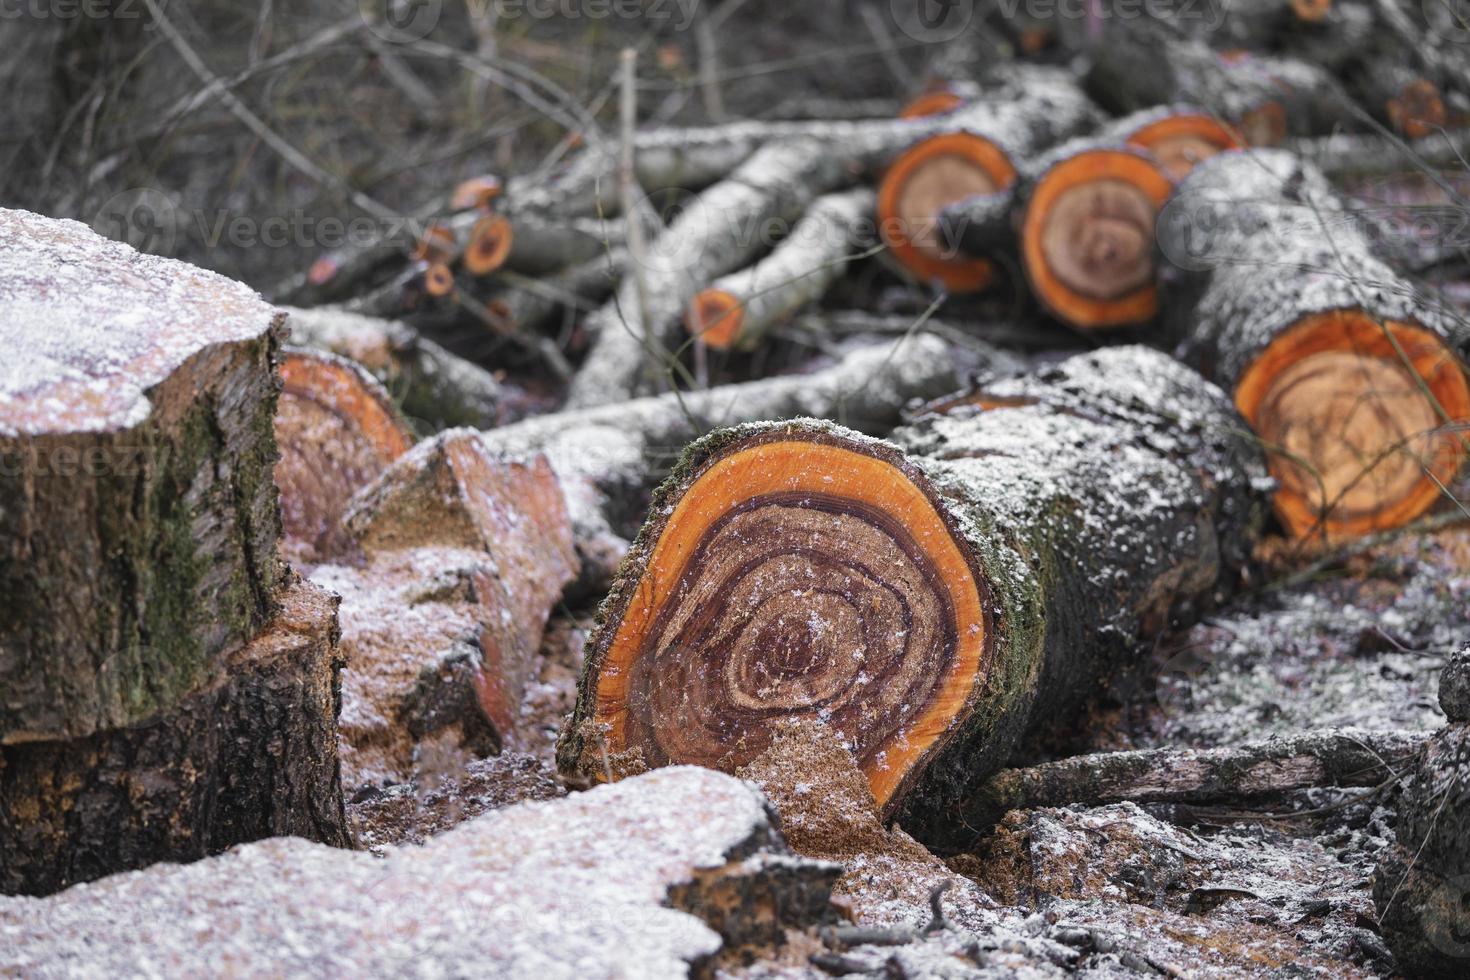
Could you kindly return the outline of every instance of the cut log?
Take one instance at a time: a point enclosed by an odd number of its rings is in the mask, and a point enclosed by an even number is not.
[[[720,951],[758,940],[767,956],[793,934],[834,921],[828,898],[840,866],[795,857],[782,842],[768,805],[752,786],[722,774],[682,767],[554,801],[522,804],[479,817],[423,845],[389,848],[383,858],[286,839],[259,842],[189,866],[161,865],[45,899],[0,898],[0,974],[34,973],[38,964],[81,964],[105,976],[137,973],[141,964],[165,975],[309,975],[398,976],[407,974],[571,977],[597,975],[672,978],[694,974]],[[200,928],[206,913],[215,925]]]
[[[1225,586],[1250,543],[1261,464],[1222,392],[1176,362],[1143,348],[1118,348],[1069,360],[1032,377],[995,383],[986,397],[1014,400],[1014,407],[926,416],[882,443],[830,424],[806,420],[722,429],[693,444],[662,489],[589,638],[577,705],[558,747],[562,771],[596,779],[606,767],[695,762],[717,768],[739,768],[764,751],[774,725],[785,719],[813,719],[835,728],[857,757],[883,813],[935,848],[964,844],[973,794],[1033,729],[1049,724],[1084,701],[1142,636],[1158,630]]]
[[[1406,144],[1406,148],[1375,135],[1338,134],[1320,138],[1291,140],[1285,147],[1318,168],[1327,176],[1334,179],[1357,176],[1376,176],[1398,174],[1421,167],[1439,170],[1457,168],[1470,152],[1470,130],[1457,129],[1434,134]]]
[[[492,374],[423,337],[405,323],[362,316],[332,307],[305,309],[284,307],[292,343],[350,359],[370,372],[386,390],[397,393],[403,414],[435,430],[463,426],[491,428],[508,419],[510,396]]]
[[[837,187],[847,175],[836,159],[822,153],[819,144],[810,140],[797,140],[764,146],[725,180],[703,191],[651,244],[649,255],[633,258],[634,265],[611,300],[583,322],[595,340],[568,392],[568,408],[585,408],[617,401],[649,389],[651,377],[662,377],[669,369],[670,349],[679,346],[683,313],[696,292],[709,282],[748,263],[766,244],[769,222],[795,220],[816,197]]]
[[[1083,80],[1090,96],[1111,111],[1121,114],[1176,102],[1198,105],[1236,128],[1252,146],[1275,145],[1289,135],[1311,135],[1333,131],[1352,118],[1348,94],[1326,70],[1301,60],[1235,51],[1215,52],[1200,38],[1183,36],[1173,25],[1147,18],[1128,18],[1106,21],[1106,30],[1091,51],[1092,63]]]
[[[1397,968],[1408,976],[1452,979],[1463,976],[1470,945],[1466,940],[1470,906],[1470,724],[1460,720],[1439,731],[1407,774],[1398,803],[1394,830],[1396,837],[1382,855],[1374,877],[1373,894],[1382,931],[1394,954]]]
[[[503,181],[493,175],[483,175],[467,179],[458,184],[451,195],[450,207],[457,211],[473,209],[488,210],[504,191]]]
[[[488,275],[503,266],[513,249],[514,235],[513,225],[509,219],[500,215],[488,215],[478,219],[471,229],[462,258],[463,265],[466,272],[475,277]]]
[[[273,471],[280,495],[283,554],[291,561],[307,565],[334,557],[344,546],[342,518],[349,500],[413,445],[413,436],[385,390],[358,363],[330,354],[299,348],[283,351],[280,372],[283,385],[273,427],[280,455]]]
[[[335,599],[310,583],[294,582],[282,591],[279,611],[255,639],[223,656],[215,681],[185,696],[156,718],[80,738],[0,746],[0,893],[44,894],[121,870],[144,867],[157,861],[190,861],[263,837],[295,835],[342,847],[349,846],[338,767],[336,724],[339,668]]]
[[[1007,811],[1081,804],[1092,806],[1122,802],[1209,804],[1247,801],[1295,790],[1329,786],[1350,787],[1376,786],[1393,778],[1423,747],[1429,735],[1415,732],[1330,729],[1219,748],[1150,749],[1077,756],[1022,769],[999,771],[978,793],[987,802],[973,811],[986,817],[976,830],[996,824]]]
[[[1015,182],[1021,165],[1053,145],[1095,126],[1095,109],[1073,84],[1037,84],[1014,101],[979,103],[956,116],[952,128],[913,143],[892,162],[880,183],[877,206],[878,230],[897,261],[923,284],[936,284],[952,292],[973,292],[984,288],[994,275],[990,261],[954,254],[937,231],[936,220],[945,206],[970,197],[1006,192]]]
[[[1181,179],[1197,163],[1224,150],[1241,146],[1241,140],[1233,129],[1201,110],[1176,104],[1137,112],[1109,124],[1093,141],[1100,146],[1122,145],[1139,148],[1154,157],[1163,171],[1173,180]],[[940,236],[947,245],[974,259],[1017,251],[1017,201],[1025,197],[1022,188],[997,193],[984,193],[956,201],[944,207],[939,216]],[[1091,234],[1084,233],[1071,243],[1074,249],[1097,237],[1095,226]],[[1122,229],[1104,224],[1112,233],[1101,237],[1111,242]],[[1137,230],[1146,224],[1137,215],[1127,224]],[[1097,226],[1102,216],[1094,215],[1088,225]],[[1103,199],[1095,189],[1093,195],[1101,205]],[[1157,180],[1148,180],[1147,185],[1156,186]],[[1116,188],[1110,193],[1108,197],[1116,197]],[[1145,210],[1157,208],[1151,202]],[[1074,268],[1075,260],[1064,264]]]
[[[1125,143],[1147,150],[1156,158],[1170,177],[1177,181],[1187,175],[1198,163],[1225,150],[1244,146],[1243,138],[1234,129],[1206,111],[1185,105],[1172,105],[1136,112],[1109,125],[1107,132]]]
[[[721,278],[695,295],[684,318],[687,330],[716,349],[739,347],[748,349],[758,345],[770,328],[821,297],[845,269],[850,255],[872,238],[874,194],[865,188],[819,197],[787,237],[766,258],[741,271]]]
[[[105,240],[78,223],[0,209],[0,333],[9,355],[0,379],[0,709],[0,744],[81,737],[142,722],[221,679],[225,655],[253,638],[271,618],[282,570],[276,551],[279,522],[271,473],[276,384],[272,363],[280,316],[251,290],[220,276]]]
[[[1412,287],[1374,257],[1364,232],[1314,167],[1278,150],[1222,154],[1201,165],[1186,180],[1159,223],[1161,252],[1169,258],[1164,309],[1173,334],[1181,339],[1180,354],[1232,393],[1237,407],[1271,454],[1271,471],[1281,485],[1274,502],[1282,522],[1293,535],[1348,536],[1402,526],[1440,500],[1466,455],[1465,437],[1454,425],[1470,417],[1470,388],[1448,324]]]
[[[725,386],[702,392],[673,393],[595,408],[538,417],[482,434],[487,443],[498,451],[513,453],[545,452],[561,481],[573,523],[576,546],[584,568],[580,592],[603,588],[623,559],[650,493],[686,443],[711,427],[800,416],[833,418],[866,433],[886,432],[898,423],[900,410],[910,400],[931,398],[956,386],[961,366],[949,348],[935,337],[922,336],[904,342],[859,348],[826,370]]]
[[[1158,313],[1158,296],[1155,281],[1155,225],[1159,213],[1175,187],[1159,160],[1146,151],[1120,142],[1082,139],[1062,145],[1034,163],[1019,193],[1018,222],[1023,268],[1034,295],[1045,308],[1064,323],[1082,329],[1103,329],[1149,321]]]
[[[312,578],[342,595],[342,649],[348,666],[343,679],[343,777],[352,789],[371,782],[401,782],[414,770],[415,747],[429,739],[449,740],[469,755],[514,743],[521,702],[538,664],[538,652],[548,615],[578,570],[565,501],[545,458],[511,459],[492,454],[474,431],[452,430],[419,444],[353,500],[344,524],[363,560],[352,565],[320,566]]]

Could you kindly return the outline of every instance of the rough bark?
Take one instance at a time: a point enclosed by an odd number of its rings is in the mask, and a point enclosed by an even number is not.
[[[0,594],[0,744],[86,736],[143,721],[219,681],[227,654],[256,635],[271,615],[280,571],[271,425],[277,393],[273,367],[279,316],[250,290],[219,276],[106,241],[75,222],[55,221],[19,211],[0,211],[0,330],[9,358],[0,384]]]
[[[334,308],[299,309],[286,307],[292,343],[345,357],[366,368],[396,398],[403,413],[435,430],[463,426],[490,428],[504,421],[506,394],[494,376],[479,366],[453,354],[400,321],[373,319]]]
[[[1438,693],[1438,702],[1446,717],[1452,722],[1470,722],[1470,643],[1451,657],[1442,671]]]
[[[1467,898],[1470,894],[1470,723],[1453,722],[1436,734],[1408,775],[1399,800],[1394,840],[1382,857],[1374,877],[1374,898],[1383,932],[1402,972],[1413,977],[1444,978],[1463,977],[1470,946],[1467,942]]]
[[[1351,118],[1349,97],[1340,84],[1324,69],[1302,60],[1241,52],[1215,52],[1201,39],[1181,35],[1175,26],[1147,18],[1112,20],[1091,53],[1091,64],[1084,78],[1084,87],[1093,98],[1113,112],[1121,114],[1178,101],[1198,105],[1237,127],[1251,145],[1276,145],[1287,135],[1313,135],[1332,131]]]
[[[771,254],[743,270],[717,279],[694,297],[684,318],[688,331],[713,347],[750,349],[758,345],[772,327],[816,300],[842,275],[852,254],[872,239],[874,195],[870,189],[860,188],[818,198]]]
[[[864,432],[885,432],[897,423],[904,403],[950,390],[959,382],[956,360],[943,341],[925,336],[901,342],[859,348],[831,367],[813,373],[773,378],[698,392],[673,393],[594,408],[542,416],[482,434],[487,444],[496,450],[515,453],[545,452],[562,483],[584,572],[580,591],[603,587],[622,560],[650,493],[684,445],[709,428],[754,421],[805,416],[831,418]]]
[[[1450,423],[1470,416],[1470,392],[1450,321],[1375,256],[1364,228],[1313,167],[1279,150],[1223,154],[1203,163],[1187,179],[1159,222],[1160,247],[1170,266],[1162,273],[1165,319],[1171,335],[1180,339],[1180,355],[1233,394],[1238,409],[1272,454],[1272,472],[1282,483],[1275,506],[1291,533],[1345,536],[1400,526],[1435,505],[1461,465],[1467,447]]]
[[[834,157],[824,154],[816,141],[802,139],[766,145],[724,180],[702,192],[650,245],[650,255],[635,256],[614,297],[583,323],[595,340],[568,392],[568,408],[585,408],[617,401],[647,390],[655,377],[662,377],[680,341],[682,313],[695,292],[710,281],[745,264],[769,244],[770,223],[795,220],[814,198],[837,187],[847,176]]]
[[[404,780],[414,769],[415,747],[434,739],[470,756],[515,743],[522,699],[535,673],[547,616],[579,569],[563,495],[544,458],[509,459],[492,453],[472,430],[451,430],[415,447],[354,499],[343,523],[359,558],[352,563],[317,567],[312,578],[342,595],[342,647],[346,663],[342,725],[345,777],[349,786]]]
[[[1246,555],[1255,521],[1260,464],[1221,391],[1165,356],[1137,347],[1074,358],[1029,378],[998,382],[949,415],[923,417],[885,443],[811,420],[723,429],[693,444],[660,491],[589,641],[577,706],[558,747],[561,768],[597,778],[607,757],[626,767],[687,761],[736,768],[760,753],[778,719],[813,718],[835,728],[854,751],[884,812],[933,847],[963,844],[973,793],[1033,728],[1045,727],[1085,700],[1138,640],[1211,599]]]
[[[1373,786],[1386,782],[1423,747],[1428,736],[1417,732],[1330,729],[1217,748],[1148,749],[1071,757],[1023,769],[1001,770],[978,792],[973,812],[986,818],[976,829],[994,824],[1009,810],[1130,802],[1208,804],[1244,801],[1294,790],[1328,786]]]
[[[773,814],[754,787],[718,773],[682,767],[554,801],[522,804],[479,817],[423,845],[388,848],[383,858],[286,839],[264,841],[185,867],[162,865],[41,900],[0,898],[0,972],[34,972],[40,964],[121,976],[146,968],[166,975],[271,974],[578,976],[589,973],[667,978],[686,977],[718,954],[758,938],[767,956],[786,936],[833,920],[826,897],[841,866],[794,857],[781,841]],[[206,902],[217,926],[200,930],[200,902]]]
[[[358,363],[336,355],[300,348],[287,349],[281,357],[282,390],[274,422],[275,441],[280,450],[273,474],[279,490],[284,557],[306,566],[338,556],[349,544],[341,521],[349,501],[413,445],[413,435],[384,388]]]
[[[316,587],[298,580],[284,587],[278,613],[253,640],[223,657],[215,681],[183,697],[164,714],[133,725],[58,741],[36,741],[0,747],[0,893],[44,894],[107,874],[163,861],[189,861],[262,837],[291,835],[348,847],[337,751],[338,674],[336,599]]]

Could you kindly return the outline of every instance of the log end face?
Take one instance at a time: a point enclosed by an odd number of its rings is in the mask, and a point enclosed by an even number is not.
[[[651,766],[685,761],[730,771],[748,763],[765,748],[777,723],[809,719],[830,726],[853,749],[881,806],[897,800],[918,764],[966,712],[989,650],[988,608],[977,564],[922,476],[886,445],[816,423],[795,423],[709,436],[722,443],[683,479],[660,519],[647,530],[604,612],[605,624],[591,641],[577,716],[590,722],[576,767],[596,777],[607,758],[637,753]]]
[[[732,347],[739,338],[744,320],[744,308],[738,297],[723,289],[709,288],[698,293],[691,302],[685,320],[686,328],[691,335],[700,338],[710,347],[723,350]]]
[[[476,222],[470,234],[470,240],[462,258],[465,270],[475,276],[487,275],[501,268],[509,256],[514,242],[514,231],[510,220],[503,215],[487,215]]]
[[[1448,124],[1448,113],[1440,90],[1431,80],[1423,78],[1416,78],[1403,87],[1396,95],[1386,102],[1385,111],[1391,124],[1408,139],[1421,139],[1441,130]]]
[[[1244,146],[1243,138],[1230,127],[1204,112],[1176,112],[1142,126],[1127,137],[1127,142],[1150,152],[1155,156],[1166,173],[1175,181],[1183,180],[1198,163],[1226,150]]]
[[[1280,483],[1274,506],[1287,529],[1296,536],[1323,535],[1330,540],[1399,527],[1417,518],[1439,500],[1466,457],[1465,440],[1445,424],[1470,418],[1470,387],[1463,365],[1438,336],[1420,326],[1394,321],[1380,321],[1356,309],[1311,314],[1277,336],[1244,372],[1234,394],[1238,409],[1267,447],[1272,473]]]
[[[414,439],[383,388],[357,364],[335,355],[291,348],[282,354],[280,372],[283,385],[277,406],[275,437],[280,454],[274,470],[282,514],[283,550],[289,559],[311,563],[329,558],[341,547],[341,524],[349,499],[411,447]]]
[[[1022,231],[1022,253],[1027,275],[1039,300],[1060,320],[1082,329],[1100,329],[1147,321],[1157,312],[1157,291],[1154,282],[1155,227],[1158,213],[1172,192],[1174,184],[1156,160],[1140,151],[1123,148],[1089,148],[1053,165],[1038,181],[1027,205]]]
[[[945,206],[979,195],[989,195],[1009,188],[1016,182],[1016,169],[1006,154],[994,142],[969,132],[952,132],[921,140],[899,156],[885,174],[878,191],[877,212],[880,235],[897,262],[925,284],[937,283],[950,292],[977,292],[988,286],[993,276],[992,263],[958,254],[946,242],[938,221]]]

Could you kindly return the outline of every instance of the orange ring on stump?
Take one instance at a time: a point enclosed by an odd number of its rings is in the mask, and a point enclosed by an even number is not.
[[[1141,190],[1155,207],[1155,216],[1173,192],[1174,184],[1156,162],[1139,151],[1104,148],[1085,150],[1051,167],[1037,182],[1027,205],[1021,233],[1023,264],[1035,295],[1059,320],[1084,329],[1113,327],[1150,320],[1158,311],[1157,285],[1152,282],[1115,299],[1099,299],[1079,293],[1064,283],[1050,267],[1043,252],[1043,228],[1049,211],[1061,195],[1084,183],[1099,180],[1119,180]]]
[[[692,336],[702,339],[708,346],[721,350],[730,348],[739,338],[744,318],[744,305],[741,300],[729,291],[712,287],[700,291],[692,300],[685,316],[685,327]]]
[[[1182,112],[1169,115],[1144,125],[1127,136],[1126,142],[1154,153],[1176,181],[1183,178],[1192,168],[1180,170],[1170,165],[1171,158],[1159,152],[1160,146],[1174,140],[1184,139],[1195,140],[1216,148],[1215,153],[1244,146],[1244,141],[1234,128],[1207,114],[1194,112]]]
[[[1283,372],[1311,357],[1339,353],[1383,360],[1407,373],[1410,367],[1451,420],[1470,420],[1470,379],[1462,362],[1438,335],[1420,326],[1397,321],[1380,321],[1359,310],[1351,309],[1309,314],[1276,336],[1243,372],[1233,394],[1237,408],[1254,431],[1270,430],[1274,421],[1262,417]],[[1284,480],[1274,499],[1276,512],[1290,533],[1299,537],[1321,530],[1329,538],[1355,535],[1402,526],[1425,512],[1441,494],[1440,485],[1451,481],[1466,457],[1466,435],[1441,434],[1427,475],[1409,492],[1379,511],[1343,514],[1337,506],[1323,519],[1315,504]],[[1271,453],[1273,472],[1280,472],[1279,453]],[[1440,424],[1445,420],[1430,405],[1429,409]]]
[[[990,140],[970,132],[952,132],[924,139],[906,149],[890,166],[880,183],[876,208],[880,235],[896,260],[924,283],[938,282],[951,292],[960,293],[976,292],[985,288],[993,278],[993,264],[986,260],[960,257],[948,258],[914,242],[909,225],[912,220],[900,213],[904,194],[911,180],[920,169],[943,160],[955,161],[964,167],[981,172],[993,185],[993,192],[1006,190],[1016,182],[1017,172],[1006,153]],[[955,201],[969,195],[956,195]]]

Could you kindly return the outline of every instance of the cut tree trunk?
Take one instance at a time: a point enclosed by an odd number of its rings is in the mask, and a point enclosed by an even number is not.
[[[77,737],[143,721],[220,678],[224,655],[249,640],[270,620],[281,567],[275,550],[279,527],[271,473],[276,385],[272,365],[280,316],[248,289],[219,276],[104,240],[79,224],[0,209],[0,327],[12,366],[0,382],[0,595],[0,744]]]
[[[346,844],[335,735],[337,667],[334,604],[288,576],[276,553],[279,519],[271,473],[280,315],[247,288],[210,273],[103,240],[78,224],[0,211],[0,333],[22,369],[0,381],[0,538],[6,550],[0,578],[0,890],[40,892],[159,860],[188,860],[261,835],[294,834]]]
[[[544,458],[509,459],[492,453],[471,430],[452,430],[417,445],[353,500],[343,523],[357,561],[313,569],[313,579],[341,594],[342,649],[345,659],[342,724],[344,778],[351,789],[370,783],[404,781],[414,769],[415,747],[431,739],[474,755],[515,743],[522,699],[535,671],[547,617],[579,570],[566,507],[558,482]]]
[[[1018,189],[1017,225],[1025,274],[1037,301],[1064,324],[1087,330],[1111,328],[1150,321],[1159,310],[1155,275],[1155,227],[1159,213],[1175,187],[1162,163],[1148,151],[1114,139],[1082,139],[1063,144],[1030,165],[1026,179]]]
[[[1395,956],[1397,968],[1409,977],[1462,978],[1470,945],[1467,939],[1470,903],[1470,722],[1453,722],[1435,734],[1421,757],[1411,766],[1398,801],[1394,840],[1381,856],[1374,878],[1373,892],[1381,929]]]
[[[461,426],[491,428],[506,420],[509,399],[502,385],[486,370],[449,352],[402,322],[360,316],[335,308],[298,309],[284,308],[292,343],[348,358],[368,370],[387,391],[397,393],[403,414],[435,430]]]
[[[0,975],[35,973],[39,964],[81,964],[106,977],[135,974],[142,964],[161,975],[308,976],[486,975],[696,977],[716,954],[750,943],[768,958],[792,935],[836,921],[828,900],[840,865],[799,858],[782,842],[774,814],[754,786],[718,773],[683,767],[554,801],[526,803],[483,815],[421,846],[390,847],[382,857],[285,838],[254,843],[189,866],[162,865],[41,900],[0,898]]]
[[[1114,19],[1091,52],[1092,63],[1083,81],[1088,94],[1111,111],[1121,114],[1176,102],[1198,105],[1236,128],[1251,145],[1276,145],[1288,135],[1311,135],[1330,132],[1352,119],[1350,97],[1326,70],[1306,61],[1236,51],[1216,52],[1198,38],[1183,36],[1171,26],[1148,18]]]
[[[739,272],[721,278],[695,295],[684,318],[687,330],[715,349],[757,347],[773,326],[820,298],[844,271],[852,254],[872,239],[874,194],[864,187],[819,198],[768,257]]]
[[[75,739],[0,746],[0,893],[46,894],[120,870],[144,867],[158,861],[189,861],[246,842],[274,836],[298,836],[342,847],[349,846],[338,771],[337,728],[338,672],[336,599],[310,583],[296,582],[282,590],[278,615],[250,642],[226,655],[215,683],[187,695],[157,718]]]
[[[1152,155],[1169,178],[1178,181],[1198,163],[1225,150],[1243,145],[1234,130],[1204,111],[1182,104],[1142,110],[1111,123],[1092,140],[1099,145],[1121,145],[1135,147]],[[940,235],[945,244],[975,259],[1017,251],[1017,201],[1024,195],[1014,187],[1007,191],[980,194],[948,204],[939,215]],[[1103,227],[1083,230],[1071,248],[1090,242],[1096,247],[1112,242],[1124,228],[1096,213],[1087,224]],[[1074,196],[1092,198],[1095,207],[1102,207],[1122,190],[1109,184],[1100,190],[1097,181],[1086,181],[1092,192],[1077,191]],[[1147,224],[1137,215],[1123,224],[1139,232]],[[1157,187],[1158,181],[1151,179],[1137,189],[1148,198],[1146,187]],[[1145,210],[1156,209],[1151,202]]]
[[[413,435],[385,390],[357,363],[332,354],[299,348],[283,351],[280,370],[283,385],[273,426],[280,455],[275,465],[275,481],[279,489],[284,555],[291,561],[307,565],[333,558],[347,545],[341,521],[349,500],[413,445]]]
[[[1295,535],[1348,536],[1402,526],[1442,499],[1466,455],[1466,436],[1455,427],[1470,417],[1470,387],[1448,322],[1405,281],[1374,257],[1364,230],[1313,167],[1281,151],[1217,155],[1191,173],[1159,223],[1161,251],[1172,263],[1165,273],[1165,314],[1173,335],[1181,339],[1180,355],[1225,388],[1270,454],[1272,472],[1281,485],[1274,502],[1283,524]]]
[[[880,184],[877,205],[878,229],[896,261],[922,283],[938,285],[951,292],[975,292],[989,284],[994,272],[989,260],[954,254],[937,230],[937,218],[945,206],[965,198],[1008,192],[1024,164],[1047,148],[1096,126],[1096,109],[1073,83],[1044,75],[1010,101],[979,103],[950,118],[952,125],[910,145],[888,167]]]
[[[578,700],[558,750],[562,769],[585,777],[683,761],[733,770],[763,751],[776,722],[810,718],[835,728],[857,757],[884,814],[938,849],[964,844],[973,794],[1027,736],[1083,703],[1138,642],[1213,596],[1244,558],[1254,524],[1260,463],[1222,392],[1165,355],[1139,348],[1117,348],[1068,360],[1035,376],[996,383],[947,416],[924,416],[883,443],[813,419],[716,431],[691,446],[660,492],[590,638]]]
[[[902,407],[911,400],[930,398],[956,387],[961,366],[947,345],[933,337],[921,336],[902,342],[864,347],[847,354],[835,365],[816,372],[765,379],[698,392],[673,393],[594,408],[542,416],[483,433],[486,444],[499,451],[513,453],[545,452],[562,483],[584,572],[578,593],[604,588],[623,559],[651,492],[687,443],[711,427],[800,416],[831,417],[863,432],[882,433],[897,425]]]
[[[847,175],[836,159],[822,153],[820,145],[813,140],[796,140],[766,145],[725,179],[686,203],[686,209],[650,243],[650,255],[635,256],[614,298],[586,319],[585,327],[595,340],[571,386],[567,402],[568,408],[585,408],[618,401],[652,387],[652,380],[670,370],[671,349],[678,346],[683,311],[696,292],[710,281],[747,263],[767,244],[770,223],[795,220],[816,197],[835,188]]]

